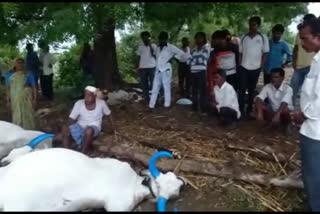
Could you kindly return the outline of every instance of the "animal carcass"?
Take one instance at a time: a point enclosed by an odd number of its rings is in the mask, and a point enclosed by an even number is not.
[[[91,158],[81,153],[72,150],[60,148],[51,148],[53,149],[40,150],[24,155],[7,166],[0,168],[0,210],[5,211],[79,211],[87,209],[96,209],[103,208],[107,211],[132,211],[142,200],[154,198],[165,201],[173,197],[177,197],[180,192],[180,188],[185,184],[183,180],[171,172],[162,174],[153,166],[150,174],[139,175],[132,169],[128,163],[110,158]]]
[[[4,121],[0,121],[0,158],[1,162],[5,161],[10,162],[14,159],[23,154],[30,152],[33,149],[30,147],[25,147],[26,145],[39,136],[44,134],[46,134],[40,131],[26,130],[25,130],[19,126],[15,125],[15,124]],[[53,139],[49,138],[48,139],[44,139],[42,143],[38,145],[37,145],[36,149],[42,149],[51,148],[52,146],[52,140]],[[10,155],[10,158],[4,158],[4,157],[11,153],[13,149],[19,149],[17,148],[21,148],[19,152],[14,152],[14,154]]]

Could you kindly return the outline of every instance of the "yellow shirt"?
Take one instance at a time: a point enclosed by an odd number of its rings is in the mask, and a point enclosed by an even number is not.
[[[299,69],[310,66],[313,58],[315,55],[315,53],[314,52],[310,53],[306,52],[303,47],[302,48],[301,41],[298,33],[296,37],[296,43],[294,44],[298,46],[297,60],[296,65],[297,69]]]

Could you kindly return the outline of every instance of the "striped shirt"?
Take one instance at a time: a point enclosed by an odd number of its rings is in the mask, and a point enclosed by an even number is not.
[[[194,73],[208,69],[207,68],[207,63],[209,56],[209,50],[207,45],[205,45],[200,48],[194,48],[191,52],[191,54],[192,58],[190,59],[188,64],[190,64],[191,68],[191,72]]]

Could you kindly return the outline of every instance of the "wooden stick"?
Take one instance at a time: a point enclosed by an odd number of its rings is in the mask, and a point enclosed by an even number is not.
[[[287,173],[282,166],[277,157],[273,152],[272,154],[274,157],[276,161],[280,167],[280,168],[286,176],[287,174]]]

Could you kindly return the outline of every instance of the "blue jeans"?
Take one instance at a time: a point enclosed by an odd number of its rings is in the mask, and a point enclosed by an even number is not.
[[[320,210],[320,169],[319,165],[320,161],[320,141],[311,139],[305,136],[300,134],[300,145],[301,159],[302,177],[304,185],[304,189],[307,196],[308,203],[310,211],[315,212],[319,212]]]
[[[310,70],[310,66],[299,69],[296,69],[293,74],[290,85],[292,87],[293,91],[293,105],[295,106],[297,94],[303,83],[306,76],[309,72]]]

